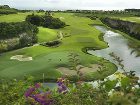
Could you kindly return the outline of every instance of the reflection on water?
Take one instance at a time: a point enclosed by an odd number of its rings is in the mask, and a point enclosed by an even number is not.
[[[140,44],[136,44],[132,41],[129,41],[128,46],[133,49],[131,52],[132,53],[137,53],[136,57],[140,56]]]
[[[137,57],[137,54],[135,53],[133,48],[131,47],[133,46],[129,47],[129,43],[128,39],[124,38],[121,34],[113,32],[114,31],[109,30],[103,26],[95,26],[96,28],[104,33],[105,33],[104,38],[104,40],[108,43],[109,47],[105,49],[99,50],[93,51],[95,50],[89,50],[88,53],[101,57],[105,57],[104,58],[109,60],[114,63],[118,66],[118,70],[120,70],[120,68],[116,61],[114,61],[112,57],[109,56],[109,53],[113,52],[124,61],[121,63],[123,64],[125,69],[127,70],[125,71],[135,70],[137,75],[140,75],[140,57]]]

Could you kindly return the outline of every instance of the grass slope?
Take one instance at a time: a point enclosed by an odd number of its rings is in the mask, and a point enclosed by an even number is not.
[[[119,19],[121,19],[127,21],[135,22],[140,23],[140,17],[123,17]]]
[[[47,28],[39,27],[38,40],[40,42],[44,42],[53,40],[57,39],[57,35],[58,35],[57,31],[52,29]]]
[[[22,13],[14,14],[4,15],[0,16],[0,22],[18,22],[25,21],[25,19],[27,15],[31,15],[33,13],[31,12],[25,12],[27,13]],[[36,13],[34,14],[42,15],[44,13]]]
[[[63,21],[65,21],[68,26],[64,28],[57,30],[55,30],[39,27],[39,35],[38,33],[39,42],[42,42],[52,40],[56,38],[58,32],[63,32],[61,33],[70,35],[69,37],[65,37],[62,39],[62,43],[59,47],[55,48],[52,48],[40,46],[34,46],[17,50],[5,53],[0,56],[0,77],[10,79],[15,78],[19,79],[23,77],[25,75],[32,75],[36,77],[36,79],[41,79],[44,72],[46,78],[52,79],[60,77],[62,74],[56,70],[59,67],[63,66],[67,67],[69,65],[68,56],[69,52],[73,51],[74,52],[78,53],[80,57],[80,63],[85,66],[89,66],[89,64],[94,64],[98,63],[102,60],[106,66],[107,71],[106,71],[101,75],[97,72],[92,75],[90,75],[90,77],[95,78],[101,78],[111,74],[115,72],[116,68],[116,66],[108,61],[104,60],[101,58],[83,53],[81,49],[87,47],[95,47],[100,49],[108,47],[106,43],[99,40],[98,37],[101,33],[93,27],[88,24],[95,24],[99,23],[100,25],[100,21],[94,21],[84,17],[78,17],[74,15],[71,13],[57,13],[53,16],[59,18]],[[10,57],[15,55],[19,55],[20,54],[34,57],[33,58],[33,61],[27,62],[21,62],[14,60],[10,60]],[[27,13],[25,14],[21,14],[24,16],[22,16],[18,14],[15,16],[11,17],[11,15],[6,15],[5,18],[5,22],[17,21],[16,19],[15,21],[15,17],[19,17],[18,21],[24,20]],[[0,19],[1,21],[1,16]]]

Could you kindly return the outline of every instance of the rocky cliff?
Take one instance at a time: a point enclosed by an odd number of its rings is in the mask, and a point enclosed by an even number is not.
[[[125,33],[131,36],[132,37],[136,38],[136,39],[140,40],[140,24],[138,23],[126,21],[118,19],[110,18],[106,17],[108,18],[102,18],[101,21],[105,24],[112,28],[116,29]]]

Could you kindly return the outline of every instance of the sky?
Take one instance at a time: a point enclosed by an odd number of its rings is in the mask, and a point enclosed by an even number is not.
[[[140,0],[0,0],[0,5],[10,5],[8,6],[20,9],[45,9],[58,10],[75,9],[94,10],[113,10],[120,9],[118,10],[129,8],[138,8],[136,9],[140,8]]]

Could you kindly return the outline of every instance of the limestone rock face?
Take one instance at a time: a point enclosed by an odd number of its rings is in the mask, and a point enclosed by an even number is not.
[[[118,19],[110,18],[102,18],[101,21],[110,27],[121,31],[124,32],[132,37],[136,38],[136,39],[140,40],[140,24],[138,23],[126,21]]]

